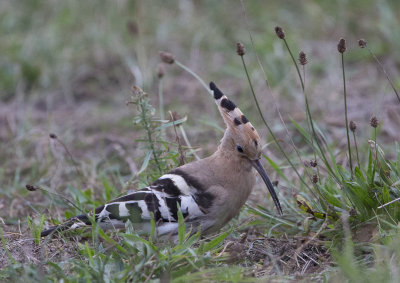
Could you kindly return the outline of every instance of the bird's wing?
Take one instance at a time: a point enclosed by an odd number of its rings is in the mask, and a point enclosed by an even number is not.
[[[175,170],[170,173],[162,176],[149,186],[138,191],[118,198],[96,209],[95,213],[95,217],[98,222],[104,222],[110,220],[126,222],[128,219],[133,223],[149,222],[152,213],[157,224],[161,224],[167,222],[178,222],[178,208],[181,212],[186,221],[189,222],[205,215],[212,202],[213,197],[210,193],[205,192],[203,188],[192,179],[178,170]]]

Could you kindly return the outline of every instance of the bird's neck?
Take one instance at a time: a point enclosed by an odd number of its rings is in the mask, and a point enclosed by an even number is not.
[[[229,152],[236,153],[235,150],[236,146],[234,140],[232,130],[229,128],[227,128],[224,133],[224,135],[218,148],[218,151]]]

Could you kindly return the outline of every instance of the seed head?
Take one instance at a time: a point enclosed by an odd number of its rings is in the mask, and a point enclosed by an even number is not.
[[[352,132],[355,132],[357,127],[356,123],[352,120],[349,122],[349,127]]]
[[[367,43],[365,40],[366,39],[359,39],[358,43],[361,48],[365,48]]]
[[[279,180],[274,180],[272,183],[274,187],[277,187],[279,183]]]
[[[246,51],[245,47],[244,46],[241,42],[237,42],[236,47],[237,45],[237,47],[236,51],[239,56],[241,56],[245,55]]]
[[[164,70],[164,66],[160,63],[159,65],[158,63],[157,70],[157,75],[160,80],[164,75],[165,71]]]
[[[171,53],[163,51],[160,52],[160,57],[162,61],[163,62],[169,64],[173,64],[175,60],[173,55]]]
[[[127,24],[128,31],[132,34],[130,35],[137,35],[138,33],[138,27],[137,23],[133,21],[129,21]]]
[[[49,136],[51,139],[57,139],[57,138],[56,134],[52,133],[50,133]]]
[[[275,28],[276,36],[277,34],[278,38],[283,39],[285,39],[285,34],[282,28],[278,26],[276,26]]]
[[[308,62],[306,55],[303,51],[300,51],[299,55],[299,59],[298,59],[300,64],[302,65],[306,65]]]
[[[32,191],[36,191],[37,189],[37,188],[31,185],[27,184],[26,187],[27,190]]]
[[[314,174],[312,177],[312,181],[315,185],[317,183],[319,179],[317,174]]]
[[[374,117],[371,117],[370,123],[371,127],[376,128],[378,127],[379,123],[379,121],[376,116],[372,116]]]
[[[339,53],[344,53],[346,50],[346,42],[344,38],[340,38],[340,39],[337,46]]]
[[[316,159],[311,159],[309,162],[310,166],[312,167],[316,167],[318,164]]]

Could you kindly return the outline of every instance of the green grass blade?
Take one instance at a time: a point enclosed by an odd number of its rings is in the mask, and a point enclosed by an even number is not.
[[[209,242],[204,244],[203,248],[203,252],[207,252],[211,250],[216,246],[218,245],[225,240],[225,239],[232,231],[232,229],[229,229],[229,230],[221,234],[213,239]]]
[[[181,124],[185,122],[186,120],[187,122],[187,116],[184,117],[184,118],[174,121],[169,122],[164,124],[160,126],[155,128],[154,131],[160,131],[164,129],[175,125],[176,126]]]
[[[149,163],[151,156],[153,152],[152,150],[149,150],[146,155],[143,161],[142,165],[140,169],[136,174],[137,175],[141,174],[147,167]]]

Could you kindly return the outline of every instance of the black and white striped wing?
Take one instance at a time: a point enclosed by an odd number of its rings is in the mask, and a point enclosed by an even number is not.
[[[113,227],[118,228],[122,227],[128,219],[133,223],[149,223],[153,213],[160,234],[168,233],[177,228],[178,212],[179,208],[186,222],[196,221],[196,219],[205,215],[210,205],[209,201],[213,196],[195,187],[197,184],[182,172],[177,169],[171,173],[162,176],[152,184],[150,186],[133,193],[120,197],[96,209],[96,219],[99,224],[105,228],[109,228]]]

